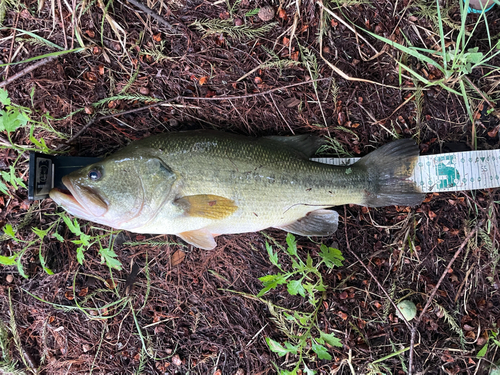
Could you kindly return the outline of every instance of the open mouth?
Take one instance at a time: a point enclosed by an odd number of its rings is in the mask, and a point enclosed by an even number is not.
[[[49,195],[57,204],[61,206],[67,211],[75,216],[85,219],[90,219],[103,216],[108,211],[108,205],[90,188],[72,184],[69,178],[66,176],[61,179],[67,189],[52,189]]]

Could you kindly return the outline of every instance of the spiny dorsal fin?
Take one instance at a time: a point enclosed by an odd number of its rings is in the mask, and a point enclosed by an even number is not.
[[[202,217],[216,220],[225,218],[235,212],[238,208],[235,204],[233,200],[216,195],[206,194],[202,194],[198,195],[186,196],[177,199],[173,202],[184,210],[186,216]]]
[[[309,134],[302,134],[304,135],[286,136],[267,136],[262,138],[265,140],[276,142],[298,151],[308,158],[313,156],[322,144],[324,144],[324,140],[322,138]]]

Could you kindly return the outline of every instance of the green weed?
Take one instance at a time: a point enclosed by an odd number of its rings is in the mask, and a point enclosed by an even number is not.
[[[118,259],[116,254],[113,249],[113,244],[114,240],[110,236],[108,247],[102,247],[101,239],[117,233],[111,230],[110,234],[93,236],[83,233],[76,218],[72,220],[64,214],[59,214],[69,229],[78,239],[70,241],[78,246],[76,252],[77,260],[82,266],[84,261],[84,252],[90,248],[93,244],[99,243],[99,253],[101,257],[101,263],[105,263],[110,268],[121,270],[122,266]],[[54,236],[60,241],[65,241],[59,234],[55,233]]]
[[[443,26],[446,18],[441,15],[441,9],[438,1],[435,10],[437,16],[436,21],[440,40],[438,49],[421,48],[410,45],[406,46],[365,30],[367,33],[425,64],[434,68],[441,73],[442,78],[432,80],[425,77],[401,61],[397,61],[400,67],[405,70],[415,79],[425,85],[425,87],[438,86],[462,98],[464,102],[469,118],[473,126],[472,136],[474,148],[476,148],[476,139],[472,106],[472,99],[467,91],[475,91],[482,97],[487,97],[466,77],[475,69],[481,67],[486,68],[490,67],[489,62],[500,53],[500,39],[493,44],[488,30],[489,51],[480,51],[479,47],[469,48],[470,41],[482,17],[476,22],[472,31],[468,32],[466,28],[466,23],[468,0],[464,4],[460,3],[462,17],[455,43],[451,44],[449,48],[446,47],[446,40]],[[404,35],[409,44],[409,39]]]
[[[43,229],[32,227],[32,232],[37,236],[31,240],[22,240],[17,235],[18,229],[14,228],[11,224],[6,224],[3,229],[4,234],[2,240],[9,239],[22,246],[21,250],[16,252],[9,256],[0,256],[0,264],[6,266],[16,266],[19,274],[25,278],[28,278],[24,270],[22,259],[27,250],[38,244],[38,257],[43,270],[48,274],[52,276],[53,272],[47,265],[42,250],[42,246],[46,238],[54,238],[62,243],[66,240],[54,229],[58,227],[62,219],[72,233],[78,238],[70,241],[77,245],[76,256],[78,261],[82,266],[85,258],[84,254],[91,246],[98,245],[101,258],[101,264],[105,264],[112,269],[121,270],[122,266],[113,249],[115,231],[110,231],[110,233],[103,235],[90,235],[83,232],[77,220],[72,220],[64,214],[58,214],[59,218],[48,227]],[[108,246],[104,247],[102,242],[105,237],[109,237]]]
[[[27,108],[20,106],[15,105],[11,103],[11,99],[9,98],[8,93],[5,89],[0,88],[0,102],[2,105],[3,109],[0,110],[0,132],[6,132],[7,137],[12,145],[13,145],[11,138],[11,133],[15,132],[18,129],[27,125],[30,120],[29,114],[31,111]]]
[[[487,342],[486,343],[479,351],[476,355],[478,358],[482,358],[486,356],[488,349],[490,345],[490,341],[496,346],[500,349],[500,342],[497,338],[499,333],[495,331],[491,330],[490,333],[490,337],[489,337]]]
[[[269,23],[255,28],[245,25],[235,26],[232,19],[225,20],[213,19],[205,19],[203,20],[197,20],[190,25],[196,27],[200,32],[204,33],[204,37],[214,34],[225,34],[232,38],[240,40],[243,39],[255,39],[264,35],[275,27],[276,23]]]
[[[259,279],[264,285],[263,289],[255,296],[267,304],[280,329],[289,338],[283,344],[268,337],[266,341],[270,349],[281,357],[292,354],[298,357],[294,367],[291,371],[280,369],[279,373],[283,375],[297,374],[301,371],[305,374],[315,374],[313,370],[309,369],[303,359],[308,358],[313,359],[314,355],[319,359],[331,360],[332,356],[328,351],[326,345],[341,347],[341,341],[331,333],[325,332],[319,329],[317,316],[322,304],[325,292],[328,286],[324,283],[322,275],[319,269],[323,265],[330,269],[336,266],[341,266],[344,259],[339,250],[322,244],[319,253],[320,260],[315,264],[309,253],[305,262],[299,257],[297,250],[297,243],[295,237],[289,233],[286,238],[287,246],[285,253],[290,259],[292,264],[292,269],[288,270],[280,263],[278,254],[266,241],[266,247],[271,263],[279,269],[278,273],[264,276]],[[290,295],[299,295],[307,300],[313,308],[313,312],[305,312],[293,311],[270,303],[262,298],[267,292],[278,287],[280,285],[284,285]]]

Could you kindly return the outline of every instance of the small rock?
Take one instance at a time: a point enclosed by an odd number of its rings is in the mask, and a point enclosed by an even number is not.
[[[145,87],[141,87],[139,90],[139,92],[143,95],[149,95],[150,91],[149,88]]]
[[[397,311],[396,310],[396,315],[401,319],[403,319],[402,315],[405,317],[408,322],[415,318],[417,310],[415,305],[412,301],[408,300],[402,300],[397,306],[401,312]]]
[[[177,354],[172,357],[172,363],[177,366],[181,366],[182,365],[182,361],[179,356],[178,354]]]
[[[267,22],[273,20],[275,13],[273,7],[269,6],[268,6],[260,8],[258,15],[258,16],[262,21]]]
[[[234,21],[235,26],[242,26],[243,24],[243,20],[240,18],[236,18]]]
[[[12,278],[14,277],[10,274],[6,276],[6,280],[8,283],[12,283],[14,278]]]

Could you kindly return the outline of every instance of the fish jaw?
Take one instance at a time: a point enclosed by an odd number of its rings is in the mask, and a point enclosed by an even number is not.
[[[74,185],[69,178],[66,176],[62,178],[62,182],[69,191],[69,194],[56,189],[52,189],[49,194],[49,195],[56,203],[64,208],[68,212],[73,215],[83,219],[97,221],[97,219],[105,215],[108,210],[107,204],[96,194],[90,188],[82,188],[77,185]]]

